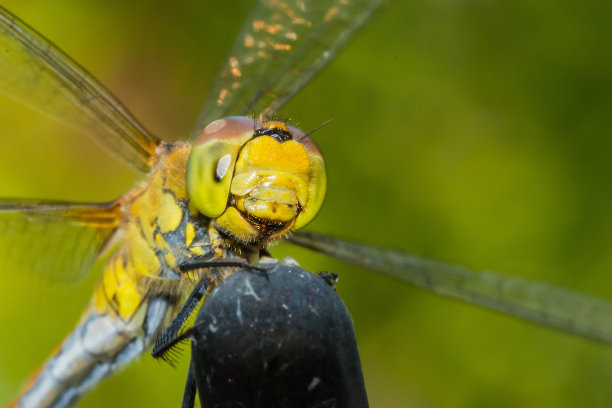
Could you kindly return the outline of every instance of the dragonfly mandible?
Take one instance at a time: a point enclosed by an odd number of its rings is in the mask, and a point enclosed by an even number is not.
[[[327,201],[327,211],[313,228],[366,241],[422,252],[476,267],[517,271],[551,271],[547,279],[588,291],[583,279],[594,280],[591,292],[605,296],[605,274],[595,271],[608,269],[601,247],[606,241],[606,213],[594,203],[609,202],[607,189],[575,180],[602,180],[607,168],[597,141],[572,133],[572,126],[561,130],[551,124],[555,114],[575,125],[573,132],[599,124],[597,117],[571,120],[550,95],[553,87],[569,100],[581,82],[569,74],[587,68],[569,63],[560,72],[554,48],[533,42],[528,30],[516,21],[511,30],[523,35],[512,41],[493,28],[476,18],[486,12],[486,22],[509,15],[528,19],[530,8],[465,10],[467,17],[460,10],[392,5],[360,41],[363,47],[345,56],[309,91],[313,97],[332,94],[331,99],[299,100],[288,111],[299,121],[312,120],[311,128],[333,115],[332,136],[322,136],[320,143],[331,162],[330,177],[338,180]],[[373,405],[390,406],[415,399],[456,406],[449,401],[491,401],[505,381],[516,404],[525,406],[532,393],[526,371],[546,383],[537,385],[549,391],[533,401],[572,401],[582,391],[603,397],[603,390],[571,381],[582,378],[587,366],[594,379],[606,379],[605,354],[601,347],[508,320],[428,297],[380,280],[359,285],[367,276],[349,277],[344,273],[339,288],[354,314],[359,335],[360,324],[373,330],[360,332],[367,380]],[[6,338],[11,350],[32,350],[41,360],[80,314],[76,309],[48,344],[25,347]],[[149,387],[159,381],[165,386],[173,370],[163,379],[132,379],[127,373],[84,402],[93,406],[105,391],[141,381]],[[520,58],[560,76],[542,75],[535,88],[529,75],[517,69]],[[339,270],[339,264],[325,264],[320,259],[309,268]],[[572,35],[574,49],[587,43],[586,35]],[[47,197],[83,199],[73,192],[61,197],[51,188]],[[598,83],[596,71],[583,79],[586,85]],[[53,302],[53,292],[45,292],[44,310]],[[474,62],[459,59],[452,51],[474,56]],[[581,368],[560,374],[557,364]],[[530,109],[547,112],[550,116],[526,116]],[[523,55],[511,45],[517,44],[532,46]],[[502,59],[492,48],[507,51],[513,58]],[[149,31],[156,47],[161,43],[158,31]],[[452,374],[451,366],[461,366],[459,382]],[[108,197],[94,191],[84,198],[102,199]],[[29,314],[26,326],[44,311]],[[406,184],[399,184],[391,175],[406,177]],[[580,24],[571,25],[574,34],[582,33]],[[554,17],[573,21],[569,12]],[[19,332],[34,330],[14,323],[8,327],[22,327]],[[584,222],[578,222],[578,209],[583,209]],[[438,382],[444,383],[444,392],[435,391]],[[335,141],[343,150],[333,154]],[[69,301],[55,294],[58,304]],[[410,325],[409,335],[398,331]],[[469,39],[477,34],[483,44]],[[574,79],[566,88],[561,80]],[[377,31],[384,33],[376,38],[368,38]],[[105,16],[96,14],[92,21],[99,21]],[[182,377],[177,383],[177,396],[181,389]],[[351,128],[343,118],[355,120]],[[196,65],[193,54],[185,59]],[[470,325],[475,314],[481,319]],[[507,332],[518,338],[512,343]],[[423,56],[425,47],[434,51]],[[85,293],[78,304],[86,304]],[[524,347],[527,338],[534,346]],[[63,46],[58,36],[49,35]],[[475,74],[484,70],[489,77]],[[590,28],[599,28],[595,19]],[[529,334],[516,334],[521,329]]]

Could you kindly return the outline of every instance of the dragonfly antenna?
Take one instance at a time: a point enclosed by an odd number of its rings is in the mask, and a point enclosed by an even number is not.
[[[330,118],[304,135],[298,140],[300,141],[314,133],[314,132],[318,130],[329,123],[336,118]]]

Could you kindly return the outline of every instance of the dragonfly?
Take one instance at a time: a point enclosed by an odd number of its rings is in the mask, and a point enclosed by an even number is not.
[[[433,252],[441,258],[461,261],[477,268],[493,267],[498,269],[520,270],[522,267],[529,270],[535,269],[533,265],[525,265],[526,259],[533,256],[529,251],[512,252],[512,258],[520,259],[521,261],[506,261],[506,263],[503,262],[501,264],[496,260],[497,256],[493,256],[493,251],[491,251],[492,258],[487,258],[487,256],[477,255],[496,246],[487,241],[496,237],[495,240],[501,241],[497,244],[512,242],[510,238],[516,239],[511,232],[514,231],[512,219],[516,223],[522,222],[528,224],[533,221],[533,218],[510,218],[500,225],[498,209],[497,207],[494,212],[496,214],[490,216],[490,218],[482,218],[477,225],[471,224],[469,214],[463,214],[466,218],[462,219],[460,216],[458,218],[466,224],[462,226],[461,233],[466,235],[461,235],[461,237],[470,236],[470,233],[477,235],[480,231],[484,237],[478,244],[465,251],[475,257],[471,259],[468,257],[468,254],[462,255],[459,249],[464,246],[460,245],[464,238],[448,238],[446,232],[449,232],[451,237],[460,234],[451,227],[459,227],[451,223],[448,230],[440,227],[439,223],[443,223],[435,216],[430,216],[432,222],[424,223],[419,216],[413,216],[406,220],[400,218],[386,218],[388,215],[385,215],[385,218],[366,216],[364,214],[371,214],[374,210],[381,211],[380,207],[381,202],[385,203],[387,209],[401,208],[401,211],[398,211],[395,214],[397,217],[407,217],[408,210],[413,210],[418,215],[419,213],[422,216],[428,213],[417,205],[430,204],[435,201],[424,200],[418,197],[429,191],[435,194],[438,190],[432,191],[417,182],[416,187],[405,187],[396,183],[394,186],[398,192],[397,195],[386,196],[383,200],[378,196],[376,201],[369,201],[369,206],[356,199],[365,199],[365,195],[372,195],[372,190],[362,191],[364,180],[370,182],[366,183],[374,188],[376,193],[380,193],[376,188],[380,186],[380,180],[385,180],[390,177],[387,172],[383,171],[381,173],[369,173],[362,170],[364,159],[356,154],[363,151],[369,151],[370,154],[379,159],[375,162],[383,167],[379,170],[400,170],[401,172],[395,173],[406,177],[414,183],[416,179],[416,175],[410,175],[408,170],[415,164],[407,163],[404,156],[399,156],[398,151],[391,153],[386,145],[390,141],[406,138],[412,140],[423,137],[425,139],[423,144],[440,142],[434,138],[432,141],[432,133],[427,133],[430,137],[419,135],[416,130],[422,130],[422,127],[403,128],[395,122],[392,125],[388,123],[401,117],[400,114],[411,110],[421,113],[430,113],[423,110],[423,107],[416,106],[413,100],[411,104],[408,103],[404,105],[394,105],[391,103],[384,105],[385,109],[395,108],[396,117],[388,112],[381,116],[375,117],[376,110],[381,108],[374,105],[370,98],[360,99],[361,105],[352,105],[352,118],[356,118],[355,128],[351,132],[334,132],[334,137],[341,142],[343,149],[342,153],[338,153],[336,157],[344,167],[342,169],[344,172],[340,174],[353,172],[361,172],[357,179],[346,179],[338,176],[338,180],[343,183],[338,183],[335,190],[330,188],[330,197],[328,198],[328,208],[331,203],[331,209],[328,210],[332,214],[339,214],[346,207],[347,201],[353,202],[360,213],[354,214],[350,221],[346,221],[344,225],[341,225],[339,230],[329,229],[329,232],[335,232],[337,234],[337,231],[348,232],[348,235],[353,227],[353,236],[358,236],[362,241],[374,242],[374,243],[387,244],[395,247],[411,248],[418,252]],[[340,289],[349,304],[349,308],[353,311],[359,335],[359,327],[360,317],[362,322],[370,320],[369,325],[376,329],[363,336],[362,348],[369,349],[371,347],[379,350],[383,349],[393,349],[393,352],[386,355],[388,357],[380,359],[373,356],[384,356],[385,354],[372,354],[372,357],[365,356],[364,367],[366,373],[366,381],[373,385],[375,390],[377,387],[385,391],[380,391],[380,394],[375,391],[369,391],[374,406],[376,405],[390,406],[390,404],[377,403],[374,401],[384,401],[385,396],[380,395],[389,392],[389,395],[403,394],[406,401],[415,395],[422,395],[412,389],[407,393],[401,390],[408,384],[392,377],[382,377],[388,379],[384,381],[378,380],[372,373],[372,380],[368,380],[368,362],[371,368],[370,372],[385,371],[388,366],[394,368],[393,373],[403,373],[405,378],[408,371],[416,372],[412,375],[413,383],[421,385],[421,388],[426,390],[434,386],[428,385],[426,379],[416,379],[423,374],[423,370],[432,364],[431,361],[438,361],[439,355],[433,354],[428,364],[422,361],[415,368],[414,359],[419,359],[415,356],[421,355],[424,349],[432,349],[432,354],[435,350],[443,354],[453,355],[447,359],[450,361],[449,365],[461,365],[462,368],[470,365],[478,367],[474,369],[475,372],[470,372],[469,367],[462,373],[471,373],[476,380],[485,378],[489,384],[489,377],[503,377],[506,372],[512,372],[512,368],[499,368],[498,365],[503,367],[511,364],[509,361],[513,361],[517,359],[515,356],[509,360],[505,360],[505,363],[493,364],[494,368],[489,367],[487,364],[473,360],[486,360],[492,357],[484,357],[480,353],[483,352],[483,344],[486,340],[483,340],[484,333],[489,336],[493,335],[489,332],[496,329],[482,330],[482,327],[477,330],[478,335],[471,337],[471,342],[465,341],[466,332],[476,330],[465,328],[471,326],[461,325],[461,327],[453,327],[453,324],[444,324],[444,321],[452,321],[458,326],[461,321],[460,317],[465,316],[466,312],[465,308],[453,302],[442,316],[438,316],[438,320],[443,320],[440,322],[439,337],[444,339],[443,340],[432,341],[422,339],[420,343],[418,339],[418,327],[420,323],[421,329],[432,331],[431,328],[435,323],[428,321],[436,316],[435,312],[428,312],[422,309],[435,309],[431,305],[424,301],[428,307],[417,306],[413,298],[423,296],[404,288],[398,289],[396,284],[382,283],[375,280],[376,285],[364,284],[363,286],[348,286],[348,285],[357,285],[352,282],[361,280],[366,278],[360,274],[353,279],[345,276],[351,276],[348,272],[343,274],[340,288],[342,288],[342,285],[347,285],[346,289]],[[359,75],[363,75],[363,78],[378,74],[373,67],[391,66],[394,60],[391,55],[395,55],[393,51],[381,57],[377,53],[384,49],[384,43],[373,41],[373,44],[370,44],[369,52],[360,55],[359,58],[353,56],[353,59],[346,60],[346,65],[335,69],[342,72],[342,75],[336,74],[344,79],[345,82],[347,79],[343,77],[357,76],[359,80]],[[555,200],[546,201],[550,196],[538,196],[533,189],[528,190],[530,200],[536,200],[534,207],[527,206],[524,201],[515,202],[518,208],[504,207],[508,211],[508,218],[517,212],[524,216],[534,216],[538,209],[542,215],[549,213],[543,209],[545,203],[559,205]],[[419,153],[408,156],[418,162],[424,158],[437,159],[433,161],[439,165],[449,165],[449,163],[441,160],[441,157],[448,158],[452,162],[452,158],[456,159],[455,154],[447,153],[451,157],[446,157],[443,152],[416,149],[416,147],[422,148],[422,144],[409,144],[402,150],[417,150]],[[456,126],[463,125],[464,128],[455,128],[452,140],[450,137],[443,141],[448,143],[455,139],[463,140],[457,134],[464,136],[465,140],[475,143],[474,139],[468,138],[469,129],[472,129],[471,124],[477,128],[478,122],[463,123],[464,116],[457,112],[455,117],[445,117],[444,123],[453,123]],[[556,341],[553,348],[561,348],[561,350],[567,350],[568,342],[577,342],[582,340],[567,339],[556,333],[549,333],[543,332],[540,336],[547,336],[545,341],[538,346],[536,345],[533,353],[539,355],[542,349],[551,347],[547,341]],[[457,204],[457,196],[452,195],[452,189],[448,181],[441,177],[453,173],[452,169],[446,169],[449,172],[436,173],[440,179],[437,180],[448,188],[448,207],[445,206],[439,213],[443,215],[442,219],[453,213],[453,211],[460,211],[455,209],[459,205]],[[476,323],[475,326],[496,327],[498,331],[500,325],[513,334],[522,327],[521,323],[510,321],[507,323],[497,315],[487,320],[487,326]],[[388,96],[392,97],[397,90],[393,88],[399,86],[403,81],[407,81],[403,72],[396,73],[394,77],[388,75],[386,79],[390,82]],[[599,360],[605,358],[605,351],[600,348],[601,346],[593,345],[587,342],[583,347],[587,349],[581,352],[598,356],[590,358]],[[340,105],[340,102],[347,103],[346,99],[350,99],[350,97],[357,94],[371,96],[372,90],[367,85],[363,86],[363,81],[355,81],[360,85],[357,93],[357,86],[354,94],[348,93],[349,96],[336,101],[336,104]],[[515,349],[524,353],[522,356],[534,356],[525,350],[525,338],[533,341],[533,332],[535,328],[523,329],[529,331],[530,334],[523,337],[523,340],[517,339]],[[498,159],[510,160],[507,157],[508,153],[511,153],[511,157],[520,163],[531,160],[535,161],[535,158],[523,156],[504,149],[504,154],[499,154]],[[563,354],[565,365],[570,364],[565,352],[555,352],[550,358],[538,361],[545,361],[537,364],[530,364],[528,369],[531,370],[537,365],[544,365],[544,362],[558,362],[559,354]],[[430,181],[429,177],[436,178],[430,174],[433,170],[433,163],[425,163],[417,175]],[[348,195],[351,200],[344,199],[337,199],[337,204],[334,206],[334,192],[342,189],[356,191]],[[325,212],[319,217],[319,230],[328,230],[326,221],[331,221],[336,215],[325,218]],[[429,118],[429,120],[422,119],[435,130],[440,131],[442,120]],[[341,268],[338,264],[331,264],[329,266],[321,262],[309,269],[320,269],[326,267],[335,271]],[[479,180],[483,184],[481,192],[483,196],[490,196],[491,190],[486,182],[487,178]],[[546,175],[551,176],[551,169],[539,169],[544,172],[544,176],[539,175],[541,183],[538,184],[540,186],[546,186]],[[399,17],[389,17],[389,14],[396,14],[406,16],[408,13],[388,12],[386,16],[386,22],[396,22],[404,20],[399,20]],[[457,363],[457,354],[464,353],[469,356],[472,353],[468,363]],[[549,372],[548,381],[561,383],[564,381],[559,379],[557,372],[558,370],[553,370],[552,374]],[[380,134],[390,135],[388,139],[379,139],[377,144],[365,145],[365,139],[370,139],[375,142]],[[402,34],[394,43],[396,46],[406,46],[402,41],[410,31],[401,31]],[[492,390],[497,389],[493,386],[488,388],[488,392],[480,392],[480,399],[491,398],[489,394],[494,394]],[[451,390],[454,390],[454,394],[458,393],[457,388],[459,385],[454,385],[450,378],[444,382],[446,387],[450,387]],[[361,139],[353,140],[351,143],[339,135],[356,134]],[[434,382],[431,377],[435,374],[446,375],[447,371],[442,370],[437,372],[429,367],[430,383]],[[63,328],[67,331],[78,317],[78,310],[68,319],[72,321]],[[470,156],[469,154],[472,150],[464,147],[463,154],[482,161],[482,157],[477,154]],[[458,342],[456,340],[454,342],[447,331],[453,329],[458,332],[457,338],[462,340]],[[389,235],[392,234],[388,225],[396,226],[392,228],[397,228],[397,225],[401,223],[400,232],[395,235]],[[512,133],[507,138],[519,137],[521,128],[515,128],[516,131],[514,134],[509,129],[505,134]],[[409,334],[397,335],[399,328],[406,329],[404,326],[407,325],[410,326]],[[334,89],[332,86],[336,82],[335,80],[328,80],[325,87],[333,93]],[[387,167],[389,165],[385,163],[402,160],[402,165],[397,167]],[[506,339],[507,335],[500,336],[503,341],[501,348],[507,349],[509,341]],[[555,235],[550,232],[545,234],[541,231],[540,234],[543,234],[536,241],[546,240],[550,235]],[[466,175],[471,174],[464,166],[466,166],[465,162],[458,163],[459,169],[467,173]],[[410,202],[416,201],[417,204],[408,204],[408,190],[421,194],[410,195]],[[438,243],[441,240],[448,241],[446,244],[446,249],[439,249],[438,245],[443,245]],[[481,166],[476,166],[480,172],[485,164],[493,164],[494,160],[486,161]],[[41,356],[44,356],[52,346],[50,343],[46,350],[40,350]],[[595,266],[585,268],[582,263],[578,263],[581,271],[583,268],[593,270]],[[524,194],[524,191],[516,186],[514,186],[515,192]],[[604,373],[596,378],[605,378],[606,371],[603,368],[599,371]],[[526,178],[521,179],[520,175],[517,179],[505,179],[517,182],[521,180],[530,180]],[[355,224],[355,219],[359,219],[359,228],[350,226]],[[580,285],[569,278],[567,278],[570,285]],[[459,141],[452,145],[456,148],[463,146]],[[370,68],[369,70],[359,64],[365,64],[366,59]],[[304,104],[310,110],[315,103]],[[512,185],[504,185],[504,188],[512,191]],[[464,192],[459,197],[470,197],[471,195]],[[353,301],[349,301],[352,292],[356,293]],[[492,126],[490,122],[481,123],[482,126]],[[481,211],[477,211],[487,207],[483,204],[483,208],[475,208],[474,210],[477,213]],[[468,380],[463,379],[460,385],[465,386]],[[376,149],[367,150],[367,146],[376,146]],[[554,269],[555,271],[562,268],[544,267],[544,269]],[[484,201],[489,204],[500,203],[496,201]],[[446,350],[440,343],[448,342]],[[320,95],[323,89],[312,91]],[[448,248],[457,245],[460,248],[454,250]],[[431,390],[431,395],[436,395],[440,393]],[[333,176],[333,167],[330,168],[330,177]],[[523,248],[532,250],[526,243]],[[429,242],[429,244],[417,244],[416,242]],[[323,147],[326,139],[322,138],[321,143]],[[427,61],[421,61],[423,69]],[[328,126],[336,126],[337,120]],[[493,146],[487,146],[493,151],[496,149]],[[506,241],[499,236],[508,236]],[[514,365],[514,374],[519,369]],[[411,123],[422,123],[415,119]],[[519,200],[517,196],[513,195],[513,200]],[[363,115],[355,115],[355,112],[361,112]],[[313,229],[317,229],[317,224],[312,225]],[[353,89],[348,84],[345,89]],[[436,303],[444,302],[436,298]],[[407,316],[412,316],[413,320],[408,320]],[[61,334],[54,341],[58,341],[61,338]],[[450,41],[455,37],[448,35]],[[474,380],[475,384],[484,382]],[[279,252],[280,253],[287,251],[283,248]],[[87,301],[82,299],[81,306]],[[521,369],[520,376],[523,376],[524,372]],[[406,103],[407,99],[398,100]],[[538,157],[539,161],[547,158]],[[538,177],[538,172],[531,176]],[[523,385],[523,392],[528,385]],[[548,162],[549,167],[555,163]],[[516,168],[517,173],[523,169]],[[399,25],[387,24],[390,27]],[[420,345],[419,349],[411,348]],[[539,168],[533,164],[534,170]],[[497,230],[505,231],[505,235]],[[555,278],[554,276],[549,276],[553,281]],[[465,343],[475,343],[475,345],[469,345]],[[513,395],[521,395],[520,391]],[[498,196],[499,201],[505,201]],[[603,283],[594,286],[604,286]],[[389,346],[389,340],[394,347]],[[445,397],[439,397],[443,402]],[[443,78],[443,74],[436,77]],[[411,86],[416,87],[414,81]],[[464,203],[463,205],[469,207],[471,206]],[[500,351],[505,354],[509,351]],[[422,154],[428,152],[429,156]],[[293,248],[291,253],[296,253]],[[506,259],[511,258],[506,254]],[[481,260],[473,260],[482,257]],[[409,341],[406,337],[412,337]],[[556,340],[561,336],[562,340]],[[500,347],[499,343],[496,343],[497,347]],[[180,385],[176,387],[180,391]],[[540,152],[536,149],[531,151]],[[33,313],[28,320],[32,319]],[[374,28],[369,29],[370,33]],[[396,160],[389,160],[390,157]],[[529,357],[522,357],[527,360]],[[329,110],[329,105],[325,107]],[[438,148],[443,148],[438,144]],[[119,389],[119,384],[115,386]],[[374,21],[373,25],[378,24]],[[378,293],[379,297],[374,296]],[[487,349],[490,351],[492,346]],[[399,7],[394,5],[390,7]],[[412,46],[418,50],[418,47]],[[300,106],[294,106],[295,109]],[[409,183],[409,186],[415,186]],[[421,224],[427,224],[426,227]],[[584,275],[584,272],[581,272],[581,275]],[[327,152],[326,148],[322,149]],[[393,72],[393,71],[385,71],[385,72]],[[330,153],[326,153],[327,157]],[[550,252],[552,249],[548,247]],[[381,297],[385,299],[381,301]],[[40,346],[36,346],[37,350]],[[429,98],[426,101],[431,101]],[[497,186],[497,181],[494,184]],[[524,211],[519,211],[522,208]],[[359,230],[362,235],[359,235]],[[590,262],[587,265],[592,265]],[[12,327],[17,327],[15,324]],[[416,339],[411,339],[416,336]],[[123,381],[126,381],[124,376]],[[442,206],[438,203],[436,205]],[[554,228],[550,230],[555,231]],[[83,296],[90,296],[87,294]],[[174,398],[173,401],[178,400]],[[519,405],[526,405],[526,404],[519,404]],[[411,91],[416,92],[414,89]],[[482,150],[488,152],[488,150]]]

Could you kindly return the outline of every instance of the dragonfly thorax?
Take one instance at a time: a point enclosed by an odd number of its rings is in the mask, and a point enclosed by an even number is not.
[[[320,208],[325,194],[326,182],[325,166],[320,152],[314,143],[303,131],[280,122],[269,122],[262,124],[247,117],[229,117],[212,122],[197,137],[192,148],[187,169],[187,185],[190,198],[194,206],[204,215],[214,219],[213,225],[222,233],[241,243],[264,245],[283,236],[289,232],[305,225],[313,219]]]

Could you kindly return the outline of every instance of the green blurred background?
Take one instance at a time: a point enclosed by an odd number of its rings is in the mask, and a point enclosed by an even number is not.
[[[608,1],[536,0],[523,1],[451,0],[393,1],[379,13],[334,62],[281,111],[304,129],[310,129],[331,118],[335,119],[315,136],[328,161],[329,191],[324,210],[308,229],[401,249],[479,269],[489,269],[535,277],[612,300],[612,216],[612,117],[612,3]],[[612,349],[607,347],[430,294],[296,248],[281,245],[272,251],[279,256],[291,255],[311,271],[326,270],[341,274],[338,289],[354,318],[371,407],[588,407],[612,405]],[[105,83],[152,131],[168,139],[189,134],[205,95],[252,2],[46,1],[5,1],[4,5],[58,44]],[[96,201],[113,199],[135,184],[136,175],[102,153],[92,142],[3,98],[0,102],[0,195]],[[0,404],[9,401],[20,384],[74,325],[99,275],[99,267],[83,285],[65,289],[31,284],[16,271],[3,270],[0,293]],[[189,357],[187,352],[177,370],[146,356],[103,384],[83,400],[80,407],[179,406]]]

